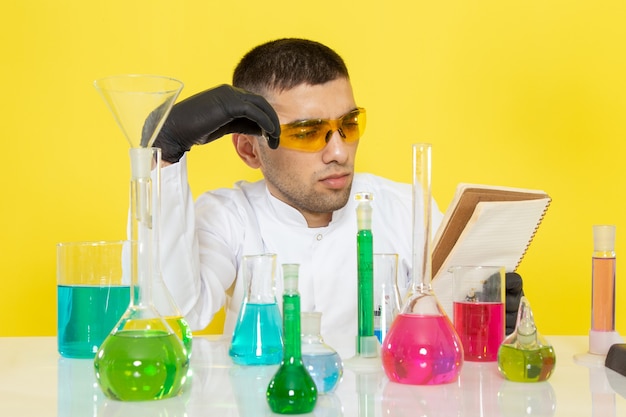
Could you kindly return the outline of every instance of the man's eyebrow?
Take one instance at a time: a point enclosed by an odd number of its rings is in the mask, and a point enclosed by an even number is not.
[[[322,124],[324,121],[324,119],[318,119],[305,119],[292,122],[288,123],[282,126],[295,126],[293,127],[302,126],[310,126]]]

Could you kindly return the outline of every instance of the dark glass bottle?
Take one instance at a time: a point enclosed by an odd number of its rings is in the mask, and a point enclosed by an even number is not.
[[[283,264],[284,291],[283,296],[283,326],[284,348],[283,359],[276,373],[269,383],[266,394],[268,404],[273,412],[281,414],[301,414],[311,412],[314,408],[317,401],[317,388],[312,378],[303,364],[301,351],[300,298],[298,291],[298,264]]]

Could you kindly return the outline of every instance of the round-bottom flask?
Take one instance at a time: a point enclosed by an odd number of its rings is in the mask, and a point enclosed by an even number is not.
[[[178,395],[185,382],[189,366],[189,357],[181,340],[158,312],[153,302],[153,284],[156,276],[154,258],[155,240],[157,223],[153,222],[154,209],[159,205],[152,199],[159,194],[154,192],[154,185],[150,172],[151,161],[156,161],[156,167],[160,162],[160,150],[156,148],[131,148],[132,179],[131,184],[131,231],[132,241],[130,258],[131,284],[130,292],[131,298],[129,307],[96,353],[94,365],[97,382],[106,396],[116,400],[131,401],[158,400]]]
[[[413,185],[413,280],[410,293],[402,309],[393,322],[383,342],[381,353],[382,364],[388,378],[392,381],[405,384],[420,385],[432,385],[450,383],[457,379],[463,363],[463,351],[460,339],[451,322],[439,304],[431,286],[431,256],[430,245],[431,209],[430,176],[431,144],[414,144],[413,149],[413,164],[414,168]]]
[[[341,380],[343,375],[343,363],[338,353],[331,347],[324,342],[320,332],[321,317],[322,313],[318,312],[301,312],[302,334],[301,344],[302,354],[302,359],[305,366],[315,383],[319,394],[324,394],[333,392],[336,388]]]
[[[189,363],[185,348],[180,340],[162,319],[135,320],[131,319],[125,322],[130,329],[123,328],[112,333],[105,341],[99,350],[94,361],[94,365],[98,382],[103,392],[110,398],[123,401],[136,401],[155,400],[167,398],[177,395],[185,382]],[[154,326],[158,323],[164,326]]]
[[[298,292],[298,264],[283,264],[283,276],[284,282],[283,305],[284,352],[283,358],[277,371],[269,383],[266,393],[266,397],[269,407],[274,413],[283,414],[302,414],[311,412],[315,406],[318,394],[316,384],[306,369],[302,360],[300,314],[300,296]]]
[[[411,308],[405,308],[395,319],[383,343],[381,357],[386,374],[391,381],[407,384],[418,385],[433,385],[453,382],[459,375],[463,361],[463,353],[460,339],[448,317],[442,311],[433,295],[427,295],[420,300],[422,305],[415,310],[419,311],[426,303],[431,307],[423,312],[411,312]],[[410,299],[407,304],[412,304]]]

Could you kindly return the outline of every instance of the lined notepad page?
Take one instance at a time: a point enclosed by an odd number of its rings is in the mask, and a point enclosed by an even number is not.
[[[535,200],[496,202],[482,202],[478,203],[475,210],[452,250],[445,260],[439,272],[433,279],[432,283],[433,289],[440,303],[448,315],[452,318],[452,275],[448,270],[454,266],[470,265],[483,266],[504,266],[507,272],[514,271],[524,255],[550,202],[550,197]]]

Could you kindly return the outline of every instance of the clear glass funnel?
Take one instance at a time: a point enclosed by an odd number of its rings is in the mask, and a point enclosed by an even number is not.
[[[94,81],[94,85],[103,98],[132,148],[148,148],[152,146],[175,101],[183,87],[183,83],[178,80],[163,76],[136,74],[112,76]]]
[[[383,342],[381,357],[384,370],[390,380],[396,382],[415,385],[429,385],[449,383],[457,379],[463,362],[463,354],[461,342],[451,322],[439,304],[431,286],[431,247],[430,243],[431,227],[431,144],[414,144],[413,149],[413,269],[413,279],[411,288],[400,313],[394,320]]]

